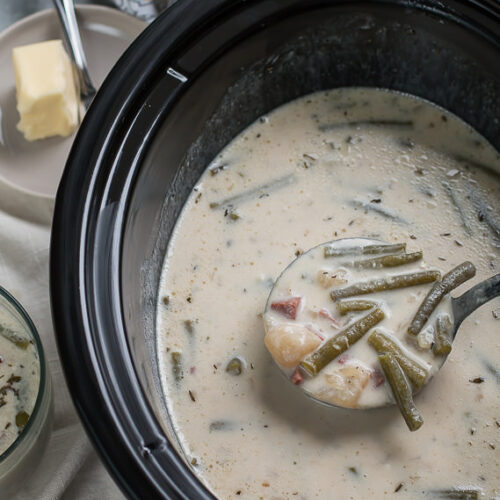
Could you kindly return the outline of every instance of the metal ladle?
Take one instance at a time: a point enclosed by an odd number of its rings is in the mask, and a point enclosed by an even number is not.
[[[454,339],[463,320],[478,308],[494,298],[500,296],[500,273],[494,276],[481,282],[457,298],[451,298],[452,326],[450,333],[452,339]],[[387,245],[387,243],[377,240],[364,238],[335,240],[318,246],[332,246],[339,247],[345,244],[348,246],[373,244],[380,245]],[[319,247],[314,247],[301,255],[285,268],[274,284],[269,295],[268,303],[266,305],[266,311],[269,310],[270,302],[274,291],[299,259],[306,259],[311,252]],[[310,392],[304,389],[305,394],[321,404],[334,407],[344,407],[343,405],[331,403],[318,398]],[[437,368],[436,373],[442,367],[448,356],[439,356],[434,363]],[[361,409],[375,408],[379,406],[374,405],[372,406],[365,406]],[[427,377],[426,384],[427,384],[432,377]],[[374,257],[369,255],[364,255],[364,257]]]

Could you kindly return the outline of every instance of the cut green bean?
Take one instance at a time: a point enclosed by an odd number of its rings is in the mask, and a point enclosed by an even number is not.
[[[483,357],[480,359],[485,368],[495,379],[497,384],[500,384],[500,372],[497,368],[494,363],[487,359]]]
[[[413,128],[413,121],[403,120],[361,120],[359,121],[355,121],[342,123],[328,124],[323,124],[318,126],[319,130],[323,132],[335,130],[343,128],[356,128],[362,126],[394,127],[401,128],[399,127],[409,128]]]
[[[430,198],[435,198],[435,190],[426,185],[418,185],[417,187],[419,191],[425,195]]]
[[[374,330],[367,339],[368,343],[373,347],[374,347],[378,354],[389,353],[396,357],[397,361],[408,378],[416,391],[420,390],[425,383],[429,375],[428,369],[422,364],[407,356],[398,344],[392,339],[389,336],[378,330]]]
[[[232,375],[237,376],[241,374],[243,370],[243,366],[242,362],[239,358],[235,357],[229,361],[226,367],[226,372]]]
[[[22,336],[16,332],[0,324],[0,335],[17,346],[19,349],[26,350],[29,345],[30,341]]]
[[[225,431],[232,430],[234,427],[234,423],[230,421],[222,420],[216,420],[212,422],[211,422],[209,426],[209,430],[210,432],[215,431]]]
[[[175,382],[179,382],[181,381],[183,377],[182,360],[182,356],[180,352],[172,352],[171,355],[172,367],[172,371],[174,378]]]
[[[398,362],[396,356],[390,353],[379,354],[378,358],[386,379],[391,389],[398,407],[410,431],[414,431],[419,429],[424,422],[413,401],[412,390],[404,372]]]
[[[451,352],[452,344],[451,332],[453,326],[449,316],[447,315],[440,315],[437,317],[436,324],[434,342],[432,348],[434,355],[447,355]]]
[[[473,488],[452,488],[454,489],[435,490],[431,491],[432,498],[444,499],[453,500],[478,500],[481,498],[481,494],[480,490]]]
[[[441,275],[439,271],[425,271],[391,276],[385,278],[380,278],[365,282],[356,283],[346,287],[332,290],[330,294],[331,298],[335,301],[339,299],[355,296],[391,290],[431,283],[439,279]]]
[[[360,300],[350,300],[344,301],[337,303],[337,309],[340,315],[344,315],[350,312],[353,312],[369,310],[377,305],[377,303],[373,301],[364,300],[358,299]]]
[[[373,255],[380,254],[391,254],[406,251],[406,243],[396,244],[378,244],[361,246],[347,247],[325,246],[324,253],[325,258],[349,255],[360,255],[369,254]]]
[[[306,370],[309,374],[314,375],[318,374],[324,367],[358,341],[365,333],[382,320],[385,316],[384,312],[379,308],[375,309],[357,321],[353,323],[344,330],[324,343],[321,347],[301,362],[300,366]]]
[[[447,194],[456,210],[467,233],[467,234],[472,235],[473,231],[471,226],[464,211],[463,206],[457,194],[453,189],[449,182],[445,181],[442,181],[442,184]]]
[[[468,193],[476,211],[477,211],[477,216],[480,222],[484,222],[490,231],[497,243],[500,243],[500,220],[495,215],[492,210],[485,201],[484,196],[469,183],[468,189]]]
[[[368,202],[360,200],[352,200],[348,203],[355,208],[361,208],[367,211],[373,212],[386,218],[402,224],[408,224],[408,221],[400,216],[396,213],[390,209],[384,206],[377,203]]]
[[[236,195],[217,202],[211,202],[209,206],[213,209],[221,207],[233,207],[254,198],[269,194],[269,191],[277,190],[289,185],[295,181],[295,176],[292,174],[277,179],[240,193]]]
[[[441,280],[435,283],[423,301],[413,319],[408,329],[408,333],[412,335],[417,335],[421,330],[434,310],[441,301],[445,295],[449,293],[460,285],[474,276],[476,272],[475,266],[470,262],[466,261],[459,265],[443,276]]]
[[[346,262],[340,265],[348,267],[353,266],[351,267],[366,269],[376,269],[400,266],[415,262],[422,259],[423,254],[422,250],[417,252],[392,255],[386,255],[378,257],[361,260]]]

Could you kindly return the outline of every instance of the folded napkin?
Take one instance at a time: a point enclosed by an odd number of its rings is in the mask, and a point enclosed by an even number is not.
[[[25,308],[32,319],[42,340],[53,383],[54,409],[53,431],[41,463],[24,484],[24,490],[16,496],[16,500],[30,500],[34,499],[49,500],[64,498],[71,499],[103,499],[110,500],[124,498],[98,458],[76,414],[64,378],[56,346],[51,317],[49,289],[49,260],[50,222],[53,209],[53,200],[42,199],[23,194],[0,181],[0,284],[14,295]]]

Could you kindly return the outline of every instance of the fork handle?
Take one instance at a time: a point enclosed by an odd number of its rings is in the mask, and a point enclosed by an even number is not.
[[[53,0],[54,5],[58,14],[71,57],[75,64],[78,75],[80,90],[80,94],[84,97],[89,97],[94,95],[96,91],[93,85],[87,68],[87,64],[78,27],[73,0]]]

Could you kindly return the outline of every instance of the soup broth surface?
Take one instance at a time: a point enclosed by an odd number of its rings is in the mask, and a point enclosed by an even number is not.
[[[407,242],[408,251],[423,250],[427,265],[445,272],[467,259],[477,266],[476,276],[451,294],[455,297],[478,282],[500,272],[500,156],[479,134],[453,115],[423,100],[391,91],[362,88],[349,88],[316,93],[289,103],[260,118],[225,147],[204,172],[192,192],[177,223],[165,259],[158,301],[157,344],[164,394],[181,449],[194,472],[218,498],[324,499],[437,498],[438,491],[469,487],[478,490],[485,499],[500,495],[500,299],[495,299],[477,311],[463,323],[444,367],[414,399],[425,425],[411,434],[395,406],[366,411],[329,408],[314,402],[285,378],[264,346],[263,314],[272,285],[286,266],[305,250],[337,238],[372,238],[390,243]],[[415,296],[409,318],[426,294]]]

